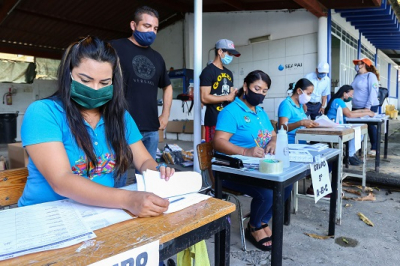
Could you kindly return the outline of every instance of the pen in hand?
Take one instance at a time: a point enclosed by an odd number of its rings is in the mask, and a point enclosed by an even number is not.
[[[175,199],[171,201],[170,200],[170,204],[181,200],[185,198],[183,197]]]
[[[253,134],[252,135],[253,139],[255,142],[257,146],[257,147],[261,148],[259,144]]]

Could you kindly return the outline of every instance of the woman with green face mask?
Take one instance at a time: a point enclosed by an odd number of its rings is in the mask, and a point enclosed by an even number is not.
[[[113,208],[123,208],[138,216],[143,217],[160,215],[168,209],[169,201],[152,194],[117,189],[113,186],[127,171],[131,164],[141,172],[147,169],[159,170],[162,178],[169,179],[175,170],[162,165],[158,165],[147,151],[141,141],[141,136],[135,122],[127,111],[127,106],[124,97],[122,75],[117,54],[110,44],[95,37],[89,36],[70,45],[65,52],[58,70],[58,89],[54,95],[31,104],[26,111],[21,130],[22,143],[29,155],[29,176],[22,196],[18,201],[19,206],[24,206],[68,198],[84,204]]]
[[[329,119],[336,119],[337,110],[340,106],[342,108],[343,116],[344,121],[346,121],[346,117],[351,118],[356,118],[366,116],[372,117],[376,114],[369,109],[361,109],[354,111],[352,111],[347,107],[346,102],[350,102],[352,101],[354,89],[349,85],[344,85],[338,90],[330,100],[325,110],[325,114],[327,115]],[[358,165],[362,163],[362,162],[356,155],[354,139],[349,141],[349,161],[351,165]]]

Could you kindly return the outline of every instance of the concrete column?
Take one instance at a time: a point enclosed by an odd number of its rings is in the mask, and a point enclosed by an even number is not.
[[[327,62],[328,60],[328,22],[327,17],[320,17],[318,20],[318,63],[321,62]]]

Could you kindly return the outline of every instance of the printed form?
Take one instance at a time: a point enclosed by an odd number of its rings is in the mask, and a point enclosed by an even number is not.
[[[73,204],[67,201],[58,201],[5,210],[0,212],[0,224],[7,225],[6,230],[2,230],[2,236],[0,239],[0,261],[6,259],[36,252],[60,248],[69,246],[97,237],[94,233],[86,224],[83,220],[79,212],[74,208]]]

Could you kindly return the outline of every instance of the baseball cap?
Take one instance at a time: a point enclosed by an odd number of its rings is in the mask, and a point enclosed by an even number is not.
[[[329,73],[329,64],[325,62],[321,62],[319,63],[317,68],[319,73]]]
[[[362,62],[368,66],[369,66],[373,65],[372,61],[370,59],[366,58],[364,58],[357,60],[353,60],[354,65],[356,65],[360,62]]]
[[[218,40],[215,46],[216,49],[221,49],[226,50],[235,56],[238,57],[241,55],[236,49],[235,51],[234,43],[230,40],[224,39]]]

